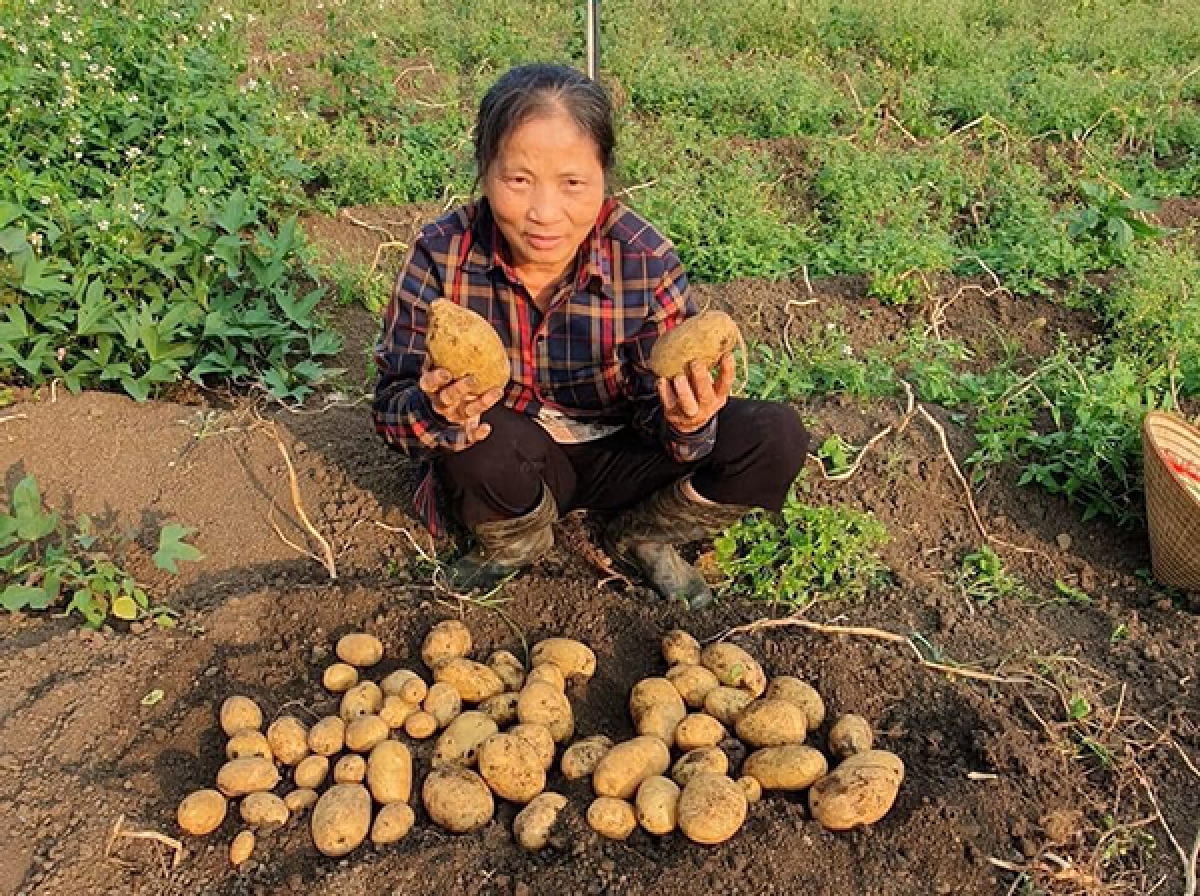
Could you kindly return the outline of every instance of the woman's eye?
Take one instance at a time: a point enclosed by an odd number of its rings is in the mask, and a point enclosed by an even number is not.
[[[528,178],[521,176],[512,176],[507,179],[509,184],[512,186],[520,187],[528,184]]]
[[[586,182],[580,179],[571,179],[567,181],[568,188],[573,189],[579,189],[585,186]]]

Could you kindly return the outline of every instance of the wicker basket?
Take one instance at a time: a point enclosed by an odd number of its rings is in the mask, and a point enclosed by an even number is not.
[[[1151,411],[1145,418],[1143,434],[1147,511],[1154,575],[1162,583],[1187,590],[1200,591],[1200,431],[1172,414]]]

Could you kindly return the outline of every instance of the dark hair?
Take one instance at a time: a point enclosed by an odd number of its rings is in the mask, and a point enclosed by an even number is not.
[[[530,64],[512,68],[500,77],[484,96],[479,109],[474,138],[477,178],[482,178],[497,155],[502,141],[513,131],[532,117],[549,113],[556,105],[561,107],[594,142],[604,170],[609,173],[613,165],[615,138],[612,102],[604,88],[581,72],[569,66],[553,64]]]

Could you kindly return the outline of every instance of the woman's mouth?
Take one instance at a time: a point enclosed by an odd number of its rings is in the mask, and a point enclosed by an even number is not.
[[[543,235],[527,234],[526,238],[531,246],[538,250],[548,250],[556,247],[562,242],[562,237],[558,236],[549,236]]]

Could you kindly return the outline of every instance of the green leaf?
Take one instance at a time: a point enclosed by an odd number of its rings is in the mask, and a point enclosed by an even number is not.
[[[16,612],[26,609],[43,609],[49,605],[51,599],[44,588],[15,584],[6,586],[0,594],[0,606],[12,612]]]
[[[57,513],[43,513],[41,497],[35,477],[28,473],[18,484],[14,490],[11,504],[13,513],[17,523],[17,536],[26,541],[35,542],[52,533],[58,524],[59,517]]]
[[[111,611],[113,616],[126,621],[136,620],[139,614],[137,605],[133,598],[126,595],[115,598],[112,604]]]
[[[165,692],[161,688],[156,688],[144,695],[139,702],[143,706],[154,706],[163,700],[165,696]]]
[[[1073,721],[1078,721],[1084,719],[1090,714],[1092,709],[1091,705],[1087,699],[1081,696],[1075,696],[1070,699],[1068,708],[1069,718]]]
[[[17,227],[0,230],[0,250],[9,255],[15,255],[19,253],[31,251],[24,229]]]
[[[194,562],[203,559],[202,553],[193,545],[187,544],[184,540],[196,532],[195,528],[173,523],[164,526],[160,532],[159,546],[154,556],[155,566],[172,574],[178,574],[177,562]]]

